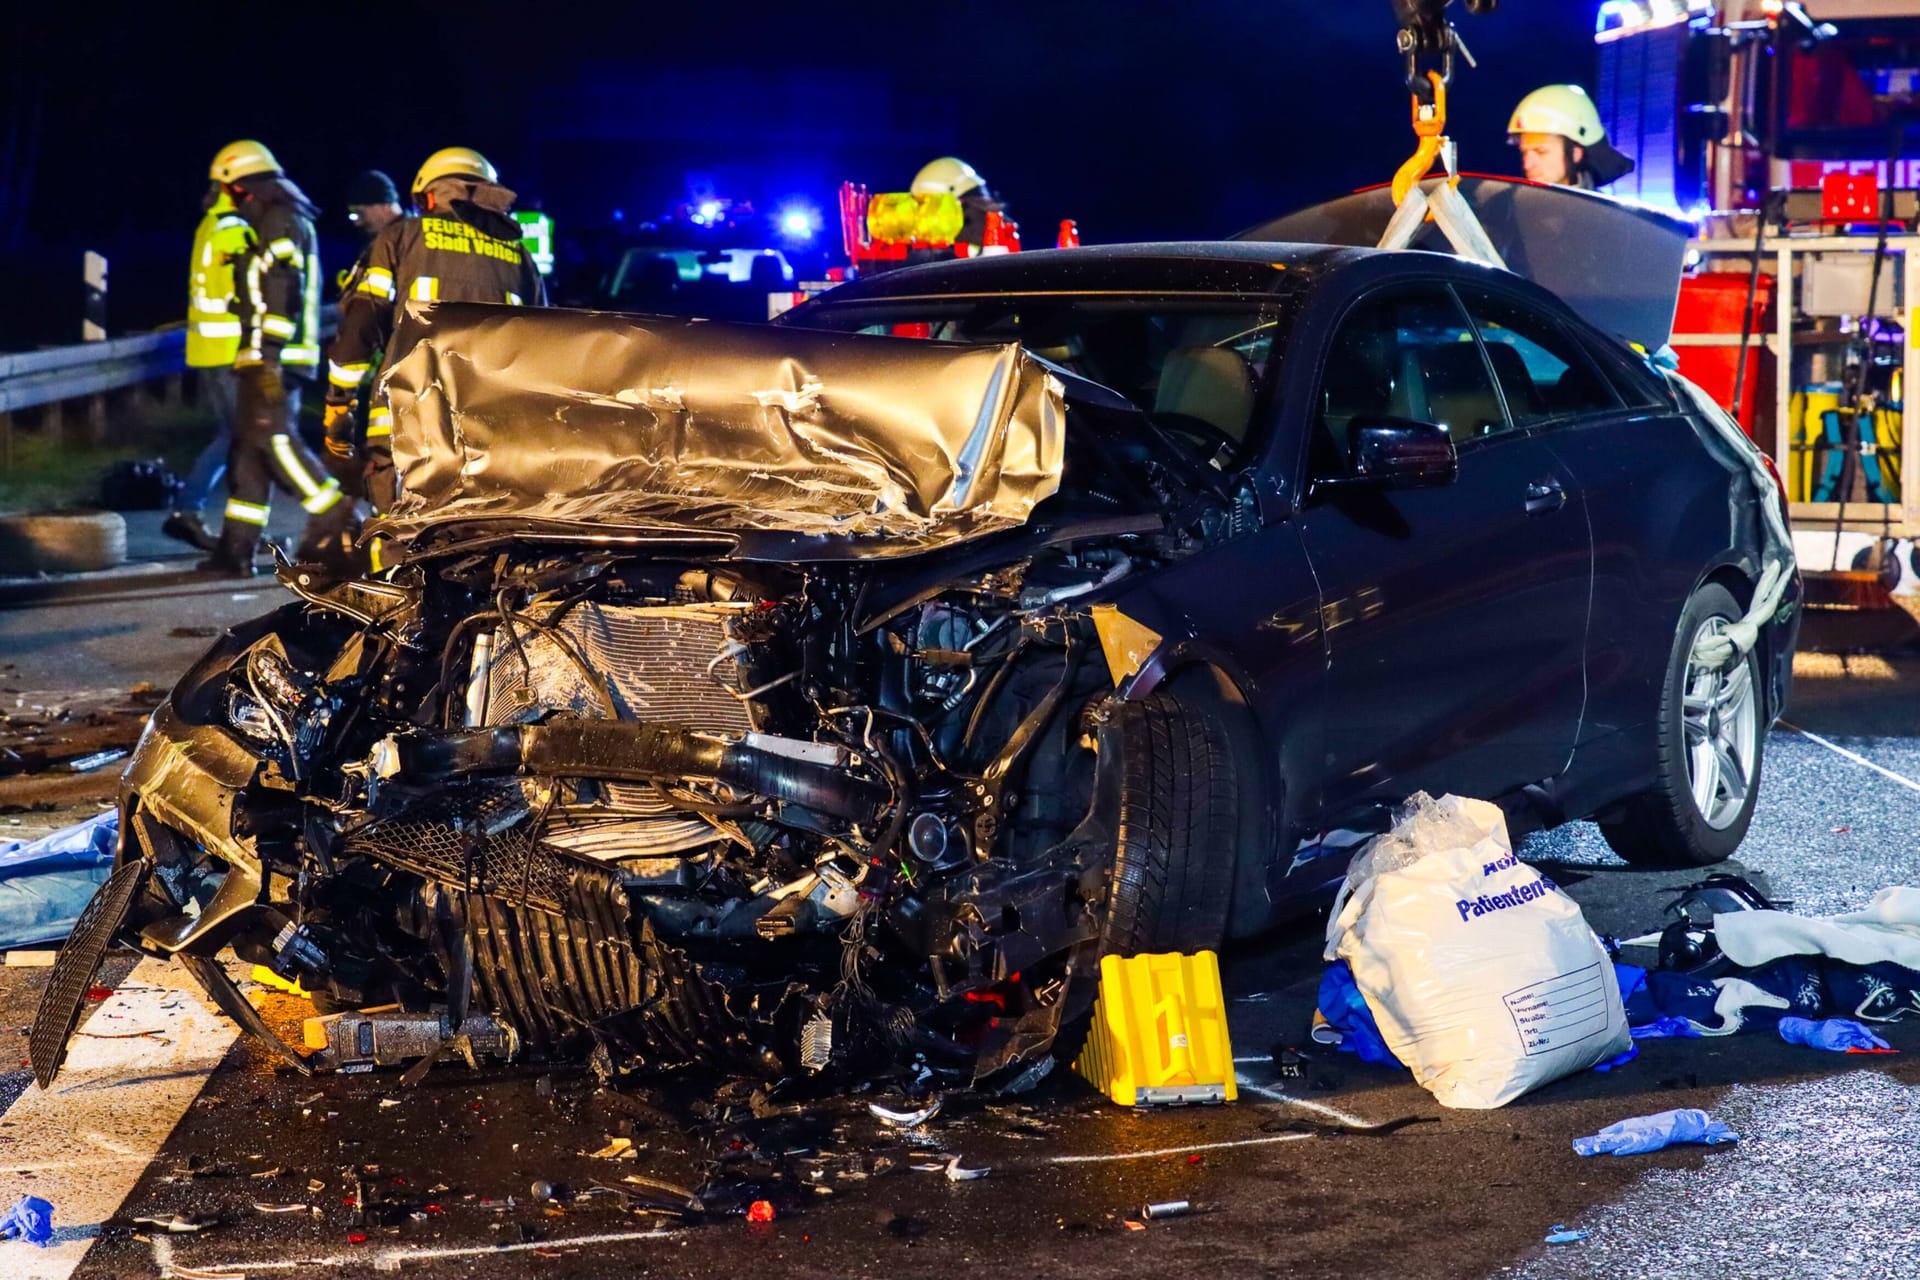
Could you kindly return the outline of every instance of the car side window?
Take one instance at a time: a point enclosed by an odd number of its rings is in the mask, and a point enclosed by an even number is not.
[[[1584,348],[1553,319],[1498,294],[1462,290],[1467,306],[1474,318],[1514,420],[1524,426],[1620,409],[1622,403],[1607,379],[1600,373]]]
[[[1448,290],[1434,285],[1384,289],[1363,299],[1340,321],[1323,369],[1313,464],[1315,475],[1336,474],[1345,470],[1352,422],[1365,417],[1393,417],[1445,425],[1460,443],[1505,432],[1510,426],[1467,317]]]

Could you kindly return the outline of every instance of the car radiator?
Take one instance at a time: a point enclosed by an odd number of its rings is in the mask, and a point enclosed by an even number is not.
[[[524,723],[554,712],[605,718],[610,700],[618,718],[686,726],[706,732],[745,733],[755,728],[750,704],[741,697],[743,675],[728,627],[744,605],[619,606],[588,602],[564,609],[551,607],[532,615],[551,629],[519,624],[494,630],[475,665],[476,682],[484,674],[484,697],[469,693],[469,723]],[[597,787],[600,804],[608,810],[655,820],[644,825],[624,824],[621,839],[582,842],[580,851],[598,857],[676,852],[712,842],[713,828],[666,803],[649,786],[603,782]],[[599,690],[586,682],[589,671],[601,685]]]

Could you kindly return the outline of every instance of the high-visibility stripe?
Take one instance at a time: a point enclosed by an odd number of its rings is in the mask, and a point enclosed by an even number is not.
[[[383,422],[378,420],[370,421],[364,433],[365,437],[369,439],[388,437],[392,435],[392,424],[390,419]]]
[[[330,481],[316,493],[302,503],[304,509],[310,514],[318,514],[326,511],[336,505],[343,495],[336,481]]]
[[[273,434],[270,443],[273,451],[280,462],[284,473],[304,499],[312,499],[320,488],[319,483],[307,473],[293,449],[290,437],[285,434]]]
[[[275,257],[283,260],[298,261],[300,256],[298,248],[293,240],[287,237],[281,237],[270,242],[267,247],[270,254]]]
[[[329,360],[329,381],[332,385],[344,388],[357,388],[370,369],[370,362],[344,365]]]
[[[194,310],[215,314],[227,314],[229,310],[226,298],[216,298],[204,296],[196,296],[193,300]]]
[[[282,363],[294,365],[317,365],[320,354],[318,346],[310,344],[297,344],[284,347],[281,354]]]
[[[516,306],[522,305],[523,301],[520,295],[512,291],[506,291],[505,298],[507,304]]]
[[[245,218],[237,214],[224,214],[218,218],[215,225],[216,229],[235,230],[245,228],[247,224]]]
[[[268,335],[282,339],[291,339],[297,331],[297,327],[292,319],[268,313],[262,321],[262,328]]]
[[[196,321],[193,327],[195,332],[201,336],[209,338],[239,338],[242,333],[242,327],[238,318],[214,321]]]
[[[368,267],[358,287],[359,291],[391,301],[396,294],[392,272],[386,268]]]
[[[243,350],[237,354],[234,363],[234,368],[246,368],[260,365],[264,363],[264,356],[258,350]]]
[[[257,257],[250,257],[247,261],[246,277],[250,304],[246,337],[248,353],[248,358],[236,361],[236,365],[248,365],[261,363],[263,346],[260,325],[266,306],[261,281],[264,265],[263,260]]]
[[[224,516],[228,519],[263,526],[269,521],[269,509],[266,505],[246,502],[236,499],[229,499],[226,504]]]
[[[436,277],[421,276],[415,279],[410,287],[409,297],[414,300],[430,301],[437,300],[439,283]]]

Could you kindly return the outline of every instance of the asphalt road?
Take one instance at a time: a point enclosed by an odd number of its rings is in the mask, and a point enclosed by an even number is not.
[[[1848,1058],[1785,1045],[1767,1034],[1647,1043],[1627,1067],[1559,1082],[1494,1112],[1445,1111],[1401,1073],[1315,1049],[1303,1079],[1278,1079],[1273,1049],[1303,1043],[1318,976],[1319,921],[1308,921],[1226,961],[1242,1100],[1226,1107],[1139,1113],[1112,1107],[1064,1073],[1019,1099],[954,1098],[920,1130],[891,1130],[866,1112],[867,1096],[801,1102],[799,1113],[755,1119],[744,1097],[701,1118],[655,1111],[599,1092],[585,1073],[441,1066],[409,1093],[391,1075],[303,1078],[275,1070],[249,1042],[226,1042],[179,974],[145,970],[102,1010],[94,1049],[158,1063],[190,1043],[207,1066],[161,1066],[55,1100],[27,1091],[23,1070],[0,1075],[0,1206],[29,1191],[54,1200],[62,1250],[0,1243],[0,1276],[289,1275],[557,1276],[1192,1276],[1909,1276],[1920,1265],[1920,1022],[1887,1031],[1900,1055]],[[1914,881],[1920,797],[1920,659],[1805,659],[1791,723],[1771,734],[1759,812],[1740,859],[1804,912],[1852,910],[1883,885]],[[14,698],[165,682],[205,641],[170,629],[219,625],[272,604],[271,583],[0,611],[0,654]],[[1675,874],[1631,871],[1578,825],[1529,840],[1525,856],[1550,865],[1598,930],[1625,937],[1653,929]],[[1580,1160],[1569,1142],[1618,1119],[1675,1107],[1704,1107],[1742,1134],[1737,1146]],[[712,1187],[704,1223],[649,1211],[634,1175]],[[0,968],[0,1034],[22,1036],[45,970]],[[99,1198],[93,1175],[132,1183],[118,1210],[62,1218],[62,1197]],[[181,1214],[217,1222],[199,1232],[169,1234],[133,1220]],[[1197,1209],[1183,1218],[1143,1220],[1142,1204],[1181,1198]],[[763,1197],[780,1215],[762,1226],[726,1210]],[[1337,1132],[1408,1117],[1422,1121],[1378,1137]],[[635,1144],[632,1160],[591,1158],[615,1136]],[[1558,1224],[1588,1234],[1572,1245],[1543,1243]],[[951,1181],[944,1170],[954,1156],[984,1179]],[[559,1202],[533,1199],[537,1180],[563,1188]],[[271,997],[270,1014],[297,1017],[298,1002]]]

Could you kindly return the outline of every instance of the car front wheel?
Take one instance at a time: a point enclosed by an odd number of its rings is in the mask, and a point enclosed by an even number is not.
[[[1191,952],[1219,947],[1226,930],[1238,828],[1239,786],[1226,726],[1206,709],[1165,690],[1115,708],[1120,761],[1117,812],[1112,815],[1117,837],[1103,951],[1127,956],[1146,952]]]
[[[1695,592],[1682,614],[1666,675],[1656,734],[1658,781],[1651,790],[1626,802],[1618,818],[1599,824],[1608,844],[1627,861],[1646,866],[1701,867],[1730,857],[1747,833],[1758,792],[1767,721],[1757,651],[1750,651],[1722,667],[1694,657],[1701,640],[1724,633],[1743,613],[1735,597],[1719,584],[1707,584]]]

